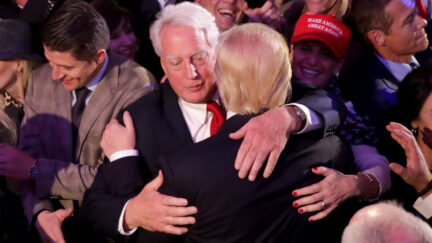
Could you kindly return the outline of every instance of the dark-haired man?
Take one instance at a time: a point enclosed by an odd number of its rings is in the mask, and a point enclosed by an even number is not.
[[[415,0],[363,0],[353,2],[352,9],[352,16],[359,32],[372,48],[364,54],[342,78],[341,86],[353,85],[346,90],[347,96],[351,98],[356,110],[361,114],[369,116],[375,123],[379,136],[385,131],[385,126],[388,121],[389,110],[396,102],[396,92],[401,81],[413,68],[422,64],[423,59],[417,59],[414,55],[424,51],[428,46],[428,40],[425,32],[426,20],[418,15]]]
[[[23,180],[25,185],[22,199],[29,221],[37,215],[36,226],[43,240],[63,241],[59,221],[72,213],[72,206],[76,210],[85,190],[92,184],[97,167],[102,163],[104,155],[99,143],[106,123],[122,109],[149,91],[155,81],[153,77],[148,71],[137,64],[107,51],[109,40],[109,31],[106,23],[101,15],[84,1],[65,3],[42,27],[42,40],[46,57],[49,62],[33,73],[27,91],[25,102],[25,113],[19,145],[21,151],[9,146],[2,159],[10,164],[10,169],[4,175]],[[55,211],[61,205],[68,209]]]

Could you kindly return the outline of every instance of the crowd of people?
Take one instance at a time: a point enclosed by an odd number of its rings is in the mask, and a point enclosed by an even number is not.
[[[191,1],[161,0],[129,1],[107,0],[11,0],[0,5],[0,242],[354,242],[432,242],[432,51],[429,40],[430,1],[416,0],[197,0]]]

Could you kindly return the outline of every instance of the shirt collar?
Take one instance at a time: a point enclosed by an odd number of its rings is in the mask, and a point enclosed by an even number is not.
[[[101,69],[92,81],[87,84],[86,87],[93,92],[95,91],[96,87],[101,80],[106,70],[108,64],[109,58],[108,52],[104,61],[104,63]]]
[[[402,81],[408,73],[410,73],[412,70],[411,66],[408,63],[413,62],[417,64],[419,67],[419,64],[417,60],[416,60],[414,56],[412,56],[409,62],[407,63],[401,63],[393,62],[383,58],[378,54],[375,52],[374,54],[393,75],[398,81]]]
[[[189,113],[195,114],[195,118],[201,124],[205,123],[207,118],[207,104],[205,103],[191,103],[184,100],[179,97],[179,99],[180,107],[185,110]],[[220,104],[219,99],[220,101],[220,96],[218,91],[216,91],[215,94],[211,100],[216,102]]]

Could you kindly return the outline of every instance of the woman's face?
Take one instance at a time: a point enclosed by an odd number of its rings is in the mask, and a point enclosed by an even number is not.
[[[137,50],[138,43],[132,27],[130,23],[124,17],[119,26],[111,33],[111,37],[109,45],[109,49],[118,54],[123,56],[127,58],[134,58],[135,54]]]
[[[1,90],[5,90],[7,89],[15,83],[17,79],[16,68],[17,70],[17,61],[13,60],[0,60],[0,88]]]
[[[294,76],[307,83],[315,87],[322,89],[326,88],[327,85],[330,80],[340,69],[342,61],[338,60],[327,46],[322,42],[314,40],[305,40],[296,43],[292,48],[292,69]]]
[[[423,143],[430,147],[432,150],[432,92],[425,101],[420,111],[418,118],[412,122],[411,123],[412,127],[414,128],[418,128],[419,133],[418,134],[417,140],[419,144]]]
[[[322,13],[327,11],[337,0],[306,0],[306,8],[307,8],[309,12],[316,13]]]

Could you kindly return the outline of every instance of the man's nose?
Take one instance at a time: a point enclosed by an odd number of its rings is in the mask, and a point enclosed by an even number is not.
[[[55,80],[59,80],[63,78],[65,76],[64,73],[62,73],[60,69],[54,65],[52,65],[52,79]]]
[[[192,63],[188,63],[187,65],[186,63],[186,69],[185,67],[186,77],[189,79],[195,79],[197,76],[197,72],[196,68]]]

